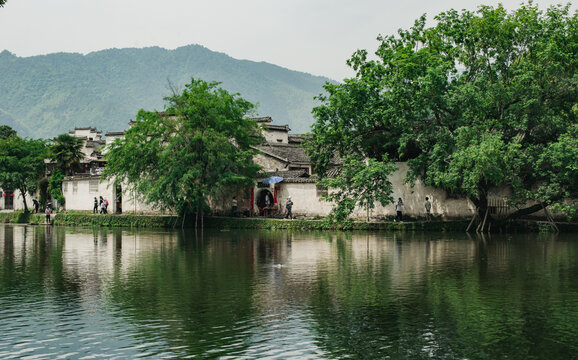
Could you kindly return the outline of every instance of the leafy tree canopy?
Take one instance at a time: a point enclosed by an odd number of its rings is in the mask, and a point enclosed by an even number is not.
[[[245,116],[255,107],[251,103],[218,87],[218,83],[193,79],[180,94],[175,93],[165,99],[168,103],[165,112],[147,111],[141,110],[136,117],[136,123],[127,131],[124,139],[115,140],[106,155],[107,163],[103,178],[114,178],[116,182],[132,184],[150,202],[183,215],[193,212],[200,214],[207,208],[209,198],[216,198],[223,189],[251,184],[260,168],[252,160],[256,150],[252,147],[264,141],[257,123]]]
[[[512,201],[521,205],[513,217],[529,213],[566,198],[578,196],[577,105],[578,22],[577,13],[571,14],[568,6],[552,6],[545,13],[530,2],[509,13],[502,7],[481,6],[476,12],[451,10],[435,17],[436,25],[428,28],[424,14],[410,30],[400,30],[396,36],[378,36],[380,44],[374,57],[360,49],[347,61],[357,75],[341,84],[325,84],[328,96],[318,96],[323,104],[313,110],[317,121],[312,128],[313,136],[308,151],[322,177],[326,173],[332,156],[344,157],[349,155],[380,160],[408,161],[410,168],[407,180],[423,179],[424,183],[467,196],[482,211],[486,210],[488,190],[495,186],[509,186],[513,189]],[[538,202],[535,206],[523,208],[529,199]]]
[[[29,211],[25,199],[26,194],[30,194],[35,192],[39,180],[42,176],[44,172],[44,159],[46,155],[46,145],[44,140],[24,139],[15,135],[5,138],[0,138],[0,185],[3,189],[14,190],[19,190],[23,198],[25,211]]]
[[[1,125],[0,128],[0,139],[5,139],[17,135],[17,132],[9,126],[7,125]]]

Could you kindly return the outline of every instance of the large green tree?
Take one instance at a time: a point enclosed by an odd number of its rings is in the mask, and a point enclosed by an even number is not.
[[[260,168],[252,160],[256,152],[253,147],[263,141],[258,124],[245,116],[255,107],[251,103],[218,87],[218,83],[192,79],[181,93],[174,93],[166,98],[167,106],[165,112],[147,111],[141,110],[137,115],[135,123],[126,133],[125,137],[112,143],[106,155],[107,163],[103,177],[134,186],[137,191],[145,196],[146,201],[184,216],[188,213],[194,213],[201,216],[208,207],[209,199],[218,197],[224,189],[251,184]]]
[[[380,36],[376,56],[369,56],[366,50],[358,50],[347,63],[356,71],[356,76],[340,84],[326,84],[328,95],[319,97],[323,104],[313,110],[317,121],[312,128],[313,136],[308,151],[322,177],[326,174],[332,156],[344,157],[351,154],[380,160],[408,161],[410,168],[407,181],[421,179],[427,184],[466,196],[477,206],[479,213],[484,214],[488,207],[488,194],[492,187],[509,186],[512,190],[511,202],[519,208],[511,217],[521,216],[578,195],[577,106],[578,23],[576,12],[572,14],[568,6],[554,6],[543,12],[530,2],[511,12],[506,11],[501,5],[496,7],[482,6],[475,12],[450,10],[435,17],[435,26],[427,27],[425,15],[409,30],[400,30],[396,36]]]
[[[19,190],[22,197],[25,211],[28,212],[26,200],[26,195],[34,193],[36,190],[38,182],[44,172],[44,159],[46,155],[46,145],[44,140],[24,139],[16,135],[4,138],[0,138],[0,186],[6,190]]]

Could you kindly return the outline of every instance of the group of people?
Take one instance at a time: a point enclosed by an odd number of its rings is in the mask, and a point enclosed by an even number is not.
[[[399,198],[395,205],[396,211],[396,216],[394,220],[396,222],[403,222],[403,202],[401,198]],[[426,221],[431,221],[431,209],[432,205],[429,197],[425,197],[424,208]],[[284,218],[288,218],[293,219],[292,212],[292,208],[293,204],[292,200],[289,195],[285,204],[285,208],[286,212]],[[236,197],[233,197],[232,202],[232,217],[239,217],[238,205]],[[268,195],[265,200],[268,209],[270,205],[270,200]],[[95,197],[95,212],[97,208],[97,201]],[[105,212],[106,214],[106,205],[105,207]],[[101,201],[102,203],[102,196]]]
[[[51,203],[49,202],[48,201],[44,210],[46,220],[44,221],[48,224],[52,224],[51,214],[53,212]],[[33,209],[32,211],[33,213],[38,214],[40,209],[40,205],[37,199],[33,198],[32,201],[33,205]]]
[[[94,214],[98,213],[103,214],[107,214],[108,202],[108,200],[104,199],[101,195],[98,200],[97,197],[94,197],[94,203],[93,212]]]
[[[396,206],[396,216],[394,220],[394,222],[401,221],[399,222],[403,221],[402,208],[403,210],[403,202],[401,198],[398,198],[398,200],[395,206]],[[425,200],[424,205],[426,221],[430,221],[431,219],[431,209],[432,205],[428,197],[425,197]]]
[[[286,213],[284,217],[284,218],[288,218],[293,219],[292,213],[292,209],[293,203],[290,196],[289,196],[286,201],[285,206]],[[239,211],[238,210],[238,203],[236,197],[233,197],[232,202],[232,216],[235,217],[239,217],[240,215]],[[270,209],[270,200],[268,196],[267,196],[265,202],[266,200],[266,205],[267,209]]]

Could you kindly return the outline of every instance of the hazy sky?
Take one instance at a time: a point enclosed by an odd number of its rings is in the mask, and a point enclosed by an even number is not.
[[[0,50],[7,50],[21,57],[59,52],[74,52],[85,53],[110,48],[158,46],[169,49],[191,44],[200,44],[214,51],[223,52],[235,58],[269,62],[281,66],[339,80],[352,75],[345,62],[356,49],[366,49],[373,53],[377,45],[376,37],[380,34],[394,34],[397,29],[410,27],[416,18],[426,13],[429,19],[440,12],[451,8],[475,10],[480,4],[495,5],[501,1],[508,10],[516,7],[523,1],[517,0],[492,1],[470,0],[348,0],[121,0],[8,0],[4,8],[0,8]],[[538,0],[536,2],[542,10],[559,1]]]

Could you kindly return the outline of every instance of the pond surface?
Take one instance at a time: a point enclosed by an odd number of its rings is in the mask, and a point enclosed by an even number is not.
[[[482,238],[459,233],[373,233],[210,231],[195,235],[193,231],[145,231],[0,225],[0,359],[358,359],[578,359],[578,240],[576,235],[513,235]]]

